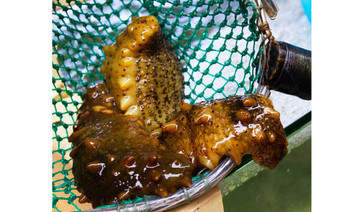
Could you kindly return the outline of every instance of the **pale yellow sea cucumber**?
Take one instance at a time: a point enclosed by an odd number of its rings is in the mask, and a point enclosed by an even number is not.
[[[133,115],[140,116],[144,118],[146,130],[150,131],[173,119],[180,109],[180,104],[183,99],[183,82],[182,69],[179,60],[174,52],[170,42],[165,39],[160,27],[160,24],[154,16],[147,16],[143,17],[135,18],[121,34],[117,36],[116,43],[112,46],[103,47],[106,57],[104,64],[101,68],[101,72],[105,75],[105,83],[109,88],[111,93],[115,98],[117,106],[127,115]]]

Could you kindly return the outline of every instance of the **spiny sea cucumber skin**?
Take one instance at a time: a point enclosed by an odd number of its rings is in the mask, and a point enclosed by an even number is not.
[[[184,95],[182,68],[180,62],[169,41],[165,39],[160,27],[159,23],[154,16],[145,16],[134,19],[122,33],[117,36],[116,43],[112,46],[105,46],[103,50],[106,56],[104,64],[101,68],[101,72],[105,75],[105,83],[109,87],[111,94],[115,97],[116,103],[121,111],[128,115],[135,115],[143,117],[145,121],[145,129],[150,131],[160,127],[163,124],[173,119],[180,110],[179,106],[183,99]]]
[[[70,154],[73,159],[73,173],[78,190],[82,193],[81,200],[83,202],[90,201],[94,207],[107,204],[111,204],[125,199],[134,198],[137,196],[141,197],[145,195],[157,195],[165,197],[169,194],[174,193],[178,188],[191,186],[191,180],[194,167],[188,157],[168,150],[160,144],[158,139],[150,136],[150,133],[145,130],[143,119],[141,117],[130,115],[125,115],[115,106],[113,97],[109,93],[104,83],[88,88],[84,96],[84,102],[80,109],[77,122],[74,126],[74,133],[69,137],[69,141],[73,143],[73,149]]]
[[[246,154],[252,154],[254,161],[262,165],[273,169],[287,153],[287,142],[284,131],[280,122],[280,114],[273,109],[271,100],[261,95],[251,95],[237,96],[203,102],[196,105],[180,104],[181,113],[175,118],[161,127],[161,133],[155,137],[145,129],[143,118],[132,115],[124,115],[118,108],[106,85],[99,84],[88,88],[84,96],[84,102],[79,111],[73,134],[69,137],[69,141],[73,143],[73,149],[70,154],[74,161],[73,172],[79,190],[82,194],[81,201],[91,201],[94,207],[144,195],[158,195],[164,197],[174,192],[181,187],[190,187],[192,175],[198,169],[206,167],[212,170],[218,165],[220,159],[226,155],[232,157],[237,164],[241,163],[242,156]]]
[[[194,105],[182,106],[182,112],[172,121],[163,125],[163,143],[170,149],[178,152],[187,156],[196,164],[213,170],[218,164],[221,158],[226,155],[232,157],[236,164],[240,164],[244,154],[251,154],[254,161],[271,169],[275,168],[278,163],[287,153],[287,147],[288,143],[280,119],[280,114],[274,110],[271,100],[262,95],[252,94],[253,95],[234,96],[223,99],[207,101]]]

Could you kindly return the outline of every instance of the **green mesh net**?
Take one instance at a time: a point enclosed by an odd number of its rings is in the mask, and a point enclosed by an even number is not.
[[[88,86],[101,82],[104,76],[99,71],[104,59],[103,46],[115,43],[116,36],[131,22],[131,16],[155,15],[159,21],[166,37],[171,41],[177,52],[184,67],[185,101],[194,103],[205,100],[227,97],[235,94],[255,93],[254,84],[258,77],[255,73],[255,67],[257,66],[259,35],[256,23],[257,13],[251,1],[235,0],[127,0],[70,1],[59,2],[53,1],[52,23],[53,51],[53,75],[52,79],[53,87],[53,158],[53,207],[54,211],[83,210],[83,206],[78,203],[78,194],[72,173],[72,160],[69,155],[71,144],[66,140],[72,132],[72,127],[76,120],[76,112],[82,103],[81,97]]]

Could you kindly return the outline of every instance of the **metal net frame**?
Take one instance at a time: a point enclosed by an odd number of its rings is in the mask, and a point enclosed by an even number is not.
[[[258,14],[252,1],[240,0],[118,0],[72,1],[67,0],[63,2],[52,1],[52,21],[53,75],[52,79],[53,89],[53,139],[53,160],[52,164],[53,170],[53,201],[52,206],[55,211],[61,211],[60,202],[67,205],[73,210],[82,210],[77,201],[79,197],[72,173],[71,145],[67,140],[72,132],[72,127],[76,120],[76,112],[82,104],[81,97],[87,87],[103,81],[103,75],[99,72],[104,60],[103,46],[115,43],[116,35],[122,32],[131,21],[131,16],[155,15],[159,22],[165,35],[172,43],[184,67],[185,101],[192,104],[200,101],[227,97],[234,95],[254,93],[258,76],[255,70],[258,64],[260,34],[256,22]],[[192,181],[199,180],[195,176]]]

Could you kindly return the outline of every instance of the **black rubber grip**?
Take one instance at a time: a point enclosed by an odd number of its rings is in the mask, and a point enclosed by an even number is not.
[[[262,75],[259,80],[259,83],[268,86],[272,90],[276,90],[285,93],[298,96],[303,99],[310,100],[311,98],[311,51],[283,42],[272,40],[266,45],[262,55]]]

